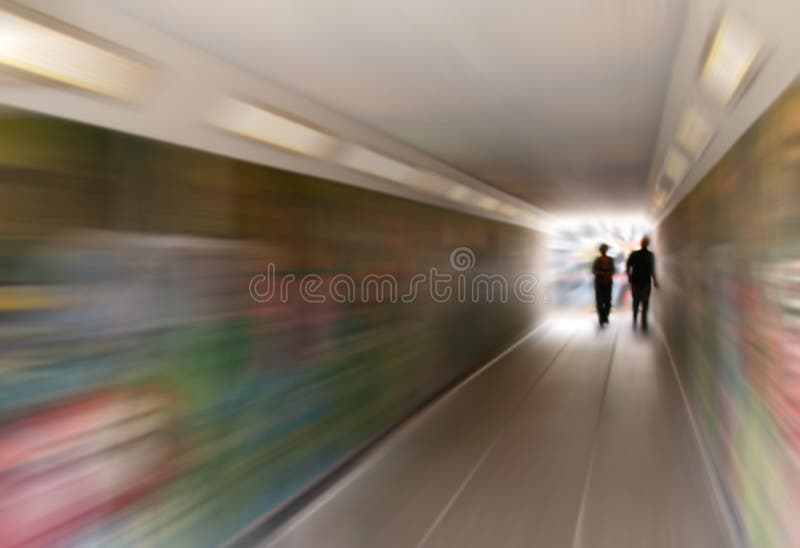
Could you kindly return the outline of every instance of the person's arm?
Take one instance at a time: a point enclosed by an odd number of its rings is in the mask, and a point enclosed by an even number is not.
[[[656,268],[655,255],[651,253],[651,258],[652,262],[651,269],[651,274],[653,282],[655,288],[658,288],[659,286],[656,276]]]
[[[596,276],[598,273],[598,259],[595,259],[592,264],[592,274]]]
[[[626,263],[626,267],[625,271],[628,277],[629,281],[632,274],[631,269],[631,262],[633,255],[633,251],[628,257]]]

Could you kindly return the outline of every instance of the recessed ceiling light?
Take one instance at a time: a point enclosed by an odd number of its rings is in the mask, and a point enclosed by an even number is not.
[[[672,180],[676,185],[681,183],[685,177],[688,171],[690,163],[686,156],[673,147],[670,147],[664,163],[663,174]]]
[[[763,38],[745,18],[728,12],[721,20],[717,28],[701,73],[701,83],[711,96],[724,106],[730,103],[733,98],[741,88],[744,81],[751,73],[756,61],[764,46]]]
[[[453,183],[452,187],[447,191],[446,196],[451,199],[455,201],[462,202],[468,201],[470,196],[475,193],[473,190],[461,184],[457,183]]]
[[[680,120],[676,136],[677,142],[695,159],[699,157],[712,139],[714,132],[714,128],[710,120],[695,107],[691,106],[685,110]]]
[[[396,182],[404,183],[409,180],[416,171],[413,167],[383,155],[357,145],[347,145],[336,155],[335,162],[355,170],[389,180]]]
[[[413,179],[413,186],[427,192],[434,194],[451,198],[450,193],[454,193],[455,199],[461,196],[463,192],[457,189],[460,187],[467,188],[457,183],[456,183],[445,177],[436,173],[428,171],[418,171]]]
[[[523,211],[516,207],[481,193],[467,186],[432,172],[422,171],[418,175],[414,186],[432,193],[444,196],[451,200],[462,203],[471,203],[485,210],[500,214],[507,217],[516,218],[523,218]]]
[[[494,210],[501,204],[498,200],[488,196],[482,196],[477,200],[476,205],[481,208],[489,210]]]
[[[504,215],[508,216],[514,212],[515,211],[513,207],[508,205],[509,204],[503,204],[501,203],[496,209],[496,211]]]
[[[340,144],[338,140],[319,131],[244,101],[230,97],[224,97],[211,114],[211,123],[217,127],[236,134],[295,152],[318,158],[329,157]]]
[[[148,87],[153,75],[152,69],[146,65],[113,50],[122,49],[109,44],[102,44],[98,37],[97,44],[91,43],[90,38],[85,39],[74,36],[66,31],[58,30],[3,9],[0,13],[0,64],[27,74],[123,100],[135,100]]]

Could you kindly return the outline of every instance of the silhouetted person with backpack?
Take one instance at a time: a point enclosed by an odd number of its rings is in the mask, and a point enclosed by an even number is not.
[[[653,253],[648,250],[649,239],[646,235],[641,241],[641,249],[633,252],[627,259],[626,268],[632,292],[633,308],[633,325],[635,330],[640,304],[641,306],[641,327],[645,333],[648,329],[647,315],[651,288],[651,279],[654,286],[658,289],[658,284],[655,273],[655,258]]]
[[[609,323],[609,316],[611,308],[611,303],[613,276],[616,272],[613,259],[606,254],[609,248],[606,244],[602,244],[599,249],[601,255],[593,261],[592,272],[594,275],[594,280],[598,318],[601,327]]]

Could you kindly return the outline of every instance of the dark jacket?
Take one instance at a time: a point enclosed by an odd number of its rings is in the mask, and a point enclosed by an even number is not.
[[[616,271],[613,259],[608,256],[598,256],[593,263],[592,272],[595,277],[595,285],[611,285],[613,281],[613,276]]]
[[[626,269],[629,275],[630,282],[636,284],[650,283],[651,278],[655,272],[655,258],[653,253],[646,249],[642,249],[632,252],[627,260]]]

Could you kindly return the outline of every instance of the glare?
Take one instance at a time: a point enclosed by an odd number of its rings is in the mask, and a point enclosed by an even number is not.
[[[480,198],[477,202],[478,207],[489,210],[493,210],[499,206],[500,202],[493,198],[486,196]]]
[[[475,192],[471,189],[463,185],[454,182],[452,187],[447,193],[447,197],[455,201],[463,202],[468,200]]]
[[[281,148],[313,157],[321,158],[329,156],[340,145],[338,140],[321,132],[252,104],[248,102],[230,97],[225,97],[220,99],[210,116],[210,121],[212,125],[235,134],[262,142]]]
[[[408,179],[415,171],[412,167],[388,157],[378,153],[356,145],[348,145],[342,149],[335,159],[336,162],[349,168],[395,182],[402,182]]]
[[[457,189],[460,185],[441,175],[430,171],[419,171],[414,178],[414,184],[419,188],[429,193],[447,197],[449,193]],[[456,192],[457,197],[461,195],[461,192]]]
[[[712,139],[714,132],[714,128],[708,117],[703,114],[695,107],[691,106],[685,111],[680,120],[676,137],[677,142],[695,159],[699,157]]]
[[[663,171],[664,175],[673,181],[677,184],[681,183],[685,177],[689,169],[690,165],[689,159],[682,153],[673,147],[671,147],[668,152],[664,163],[664,167]]]
[[[554,304],[585,312],[591,312],[594,300],[593,278],[591,274],[591,264],[598,254],[598,247],[602,242],[609,246],[608,254],[617,264],[617,272],[613,289],[613,301],[617,307],[627,303],[628,291],[627,279],[622,272],[622,265],[631,252],[639,248],[640,241],[643,236],[651,234],[652,225],[643,215],[635,214],[625,215],[599,214],[595,215],[574,215],[560,218],[556,228],[548,239],[548,255],[547,266]]]
[[[0,11],[0,64],[32,75],[122,100],[133,100],[143,92],[152,76],[151,71],[147,66],[106,49],[8,12]]]
[[[701,76],[701,83],[711,96],[715,98],[721,105],[727,105],[740,89],[743,82],[753,67],[756,60],[764,45],[763,39],[747,20],[740,16],[728,12],[721,21],[714,36]]]

